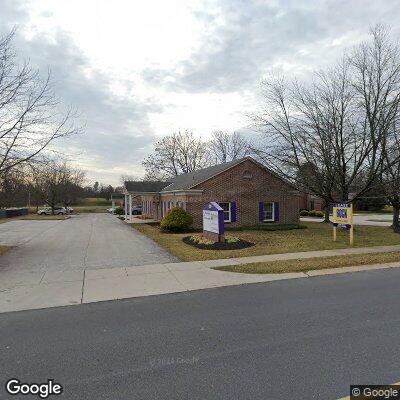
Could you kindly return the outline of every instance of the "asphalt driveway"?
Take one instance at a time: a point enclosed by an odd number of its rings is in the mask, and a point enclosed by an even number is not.
[[[0,224],[0,244],[16,246],[0,258],[0,271],[9,271],[25,270],[33,271],[57,271],[80,270],[107,268],[116,268],[139,265],[144,265],[178,261],[174,257],[160,247],[154,242],[110,214],[96,213],[98,214],[85,214],[74,216],[67,220],[38,221],[20,220]]]

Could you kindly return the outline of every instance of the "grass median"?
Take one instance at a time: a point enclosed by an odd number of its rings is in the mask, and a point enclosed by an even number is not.
[[[159,230],[158,226],[147,224],[135,224],[131,226],[152,239],[182,261],[190,261],[241,257],[270,254],[287,253],[306,251],[337,249],[349,247],[349,231],[338,231],[337,242],[332,241],[332,225],[323,223],[309,222],[304,224],[306,229],[281,230],[273,231],[247,230],[230,230],[229,234],[256,245],[248,248],[235,250],[203,250],[184,243],[182,238],[191,234],[186,233],[180,234],[164,233]],[[355,247],[365,247],[389,245],[400,245],[400,235],[395,233],[388,227],[364,226],[355,226]]]
[[[212,269],[223,271],[252,274],[270,274],[307,271],[334,268],[346,267],[363,265],[367,265],[400,261],[400,252],[387,252],[381,253],[355,255],[338,256],[326,257],[321,257],[305,259],[283,260],[269,262],[265,262],[237,265],[232,266],[216,267]]]

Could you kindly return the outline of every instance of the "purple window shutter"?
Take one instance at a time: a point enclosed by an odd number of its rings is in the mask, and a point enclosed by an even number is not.
[[[279,221],[279,202],[274,202],[274,220],[275,222]]]
[[[235,222],[237,221],[236,212],[236,202],[231,202],[231,222]]]
[[[264,221],[264,204],[263,202],[259,202],[259,221],[262,222]]]

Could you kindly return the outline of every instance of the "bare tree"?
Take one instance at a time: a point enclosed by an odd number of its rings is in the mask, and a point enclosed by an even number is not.
[[[209,153],[207,149],[207,145],[200,139],[196,138],[191,131],[185,131],[172,134],[163,138],[155,143],[155,152],[145,159],[142,163],[146,171],[145,179],[154,180],[164,180],[177,175],[190,172],[204,167],[209,164]]]
[[[216,163],[223,163],[244,157],[250,154],[251,152],[249,144],[247,142],[239,132],[233,132],[232,134],[224,131],[215,131],[210,141],[211,157],[214,162],[214,159]]]
[[[72,204],[83,191],[82,184],[84,180],[85,176],[82,171],[72,168],[65,162],[52,161],[34,169],[34,173],[33,186],[36,194],[41,200],[45,204],[52,208],[52,214],[54,214],[54,209],[57,205],[62,204],[66,208]]]
[[[75,202],[80,195],[82,195],[83,190],[82,186],[84,182],[85,178],[85,173],[78,169],[73,168],[66,163],[68,162],[64,162],[55,166],[59,171],[59,194],[60,200],[63,205],[68,212],[68,207],[74,202]]]
[[[0,176],[15,167],[20,166],[26,162],[35,160],[55,140],[77,133],[81,130],[73,126],[72,122],[73,116],[71,110],[67,110],[64,114],[60,110],[60,105],[51,87],[49,72],[43,81],[38,72],[27,63],[19,67],[12,43],[15,32],[13,31],[0,39]]]
[[[393,209],[392,218],[392,227],[394,231],[400,233],[400,224],[399,220],[400,212],[400,163],[398,162],[400,155],[400,147],[399,120],[396,120],[393,124],[393,129],[392,133],[388,139],[387,144],[385,147],[384,152],[385,165],[382,173],[381,180],[382,194],[386,195],[386,197]]]
[[[384,149],[391,125],[395,119],[400,100],[400,60],[398,47],[391,42],[388,32],[382,26],[378,26],[371,31],[371,39],[355,49],[330,71],[315,74],[312,82],[307,84],[295,81],[290,84],[282,78],[274,78],[264,81],[263,86],[266,103],[263,112],[255,116],[255,120],[264,133],[264,147],[258,150],[258,155],[270,164],[279,173],[297,185],[301,189],[308,190],[322,198],[326,205],[326,220],[329,220],[328,205],[332,202],[354,200],[371,190],[382,172],[384,164]]]

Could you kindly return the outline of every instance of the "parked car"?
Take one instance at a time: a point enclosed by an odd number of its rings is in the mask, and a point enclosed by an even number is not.
[[[71,207],[68,207],[66,208],[68,213],[73,213],[74,211],[75,210]]]
[[[37,213],[39,215],[52,215],[52,208],[50,207],[46,207],[42,209],[39,209]],[[63,207],[54,207],[54,214],[59,215],[63,215],[67,214],[67,210]]]
[[[136,207],[132,207],[132,215],[141,215],[142,213],[142,207],[140,206],[134,206]]]

